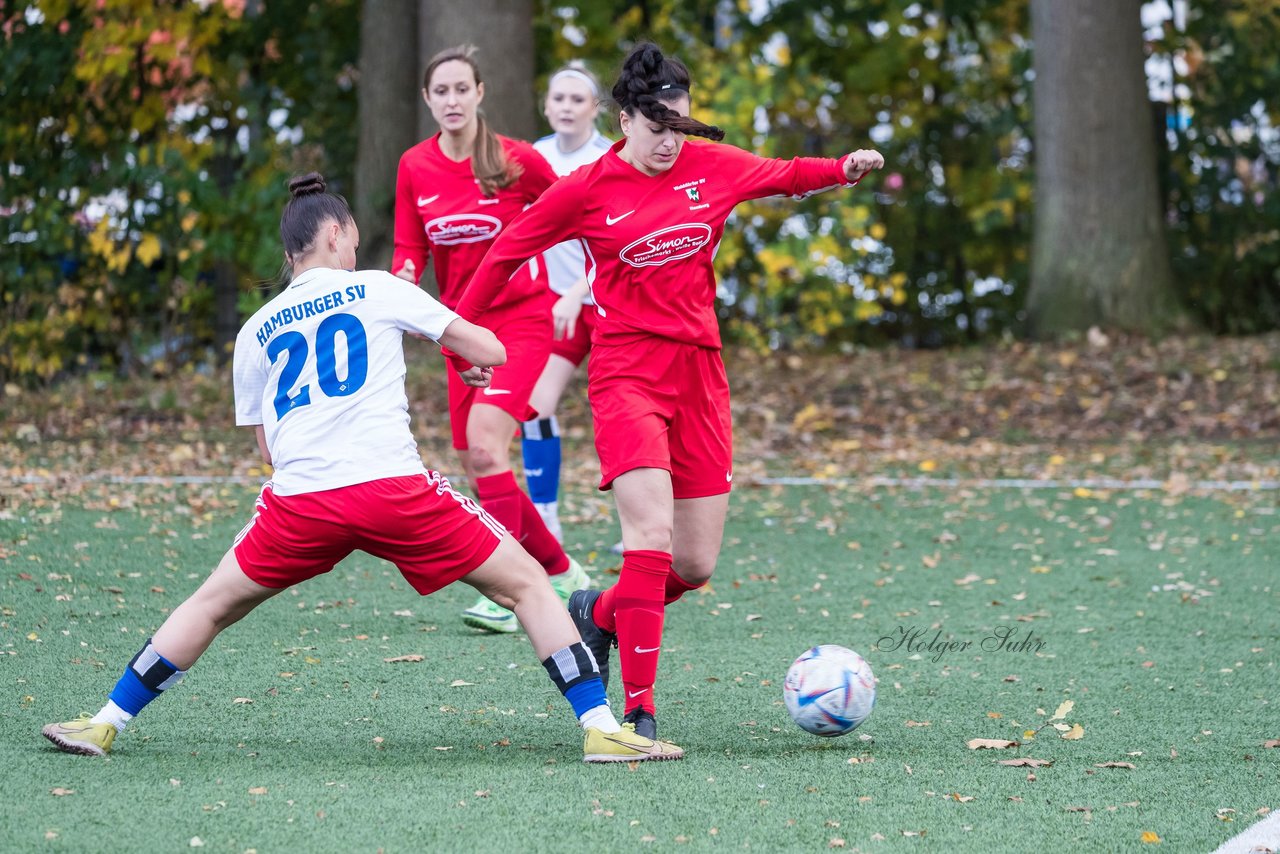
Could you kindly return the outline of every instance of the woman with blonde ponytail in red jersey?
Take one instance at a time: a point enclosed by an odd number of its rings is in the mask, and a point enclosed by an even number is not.
[[[689,118],[691,77],[686,67],[647,42],[631,50],[613,90],[624,138],[598,161],[560,180],[494,241],[457,308],[464,318],[488,322],[490,307],[504,298],[512,271],[550,246],[572,238],[583,242],[597,315],[587,381],[603,489],[612,489],[622,527],[624,560],[617,584],[602,593],[582,590],[570,596],[570,612],[606,678],[610,644],[618,644],[627,723],[651,739],[657,732],[653,691],[666,606],[710,579],[720,550],[732,478],[732,436],[729,397],[715,307],[714,253],[733,207],[745,200],[780,195],[801,197],[827,189],[851,186],[885,162],[874,150],[856,150],[840,158],[764,159],[734,146],[686,138],[723,139],[723,131]]]
[[[473,46],[465,45],[444,50],[431,59],[424,74],[423,97],[441,130],[407,151],[400,160],[396,186],[393,273],[416,284],[431,258],[442,304],[455,307],[467,282],[496,237],[558,177],[532,145],[493,133],[480,110],[485,91]],[[510,271],[506,287],[490,309],[488,324],[507,349],[507,364],[494,370],[488,388],[469,387],[451,372],[449,383],[450,421],[453,443],[482,506],[500,521],[543,567],[563,600],[590,582],[581,566],[567,555],[527,495],[520,488],[511,467],[509,449],[519,425],[537,415],[528,401],[549,357],[553,335],[551,307],[554,301],[541,257]],[[519,626],[514,614],[483,597],[463,613],[466,624],[492,632],[515,632]]]

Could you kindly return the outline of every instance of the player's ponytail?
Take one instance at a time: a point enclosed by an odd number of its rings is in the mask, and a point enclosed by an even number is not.
[[[659,48],[651,42],[641,42],[635,46],[625,59],[619,77],[612,90],[613,98],[620,108],[634,116],[637,111],[652,121],[679,132],[716,140],[724,139],[724,130],[678,114],[667,107],[664,101],[669,102],[689,93],[691,80],[687,67],[678,59],[665,57]]]
[[[471,156],[473,174],[485,195],[492,195],[499,189],[514,183],[523,172],[520,164],[509,160],[498,137],[487,124],[482,110],[477,110],[477,132]],[[464,44],[444,49],[433,56],[424,72],[423,89],[429,91],[431,79],[437,67],[446,62],[455,61],[464,62],[470,66],[477,86],[482,82],[480,70],[475,57],[477,50],[476,45]]]
[[[285,206],[281,217],[280,232],[286,255],[290,262],[310,251],[313,247],[317,233],[327,220],[334,220],[345,230],[348,224],[355,222],[349,207],[343,196],[327,192],[325,178],[316,171],[291,178],[288,183],[291,199]]]

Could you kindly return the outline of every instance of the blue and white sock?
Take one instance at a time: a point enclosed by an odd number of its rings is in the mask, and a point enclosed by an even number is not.
[[[596,662],[590,650],[579,642],[559,650],[542,662],[550,677],[568,701],[583,728],[593,727],[607,733],[620,732],[620,727],[610,708]]]
[[[542,505],[551,505],[553,509],[558,500],[558,489],[561,465],[561,443],[559,427],[555,417],[527,421],[522,424],[522,452],[526,482],[531,501],[542,511]]]
[[[91,720],[95,723],[110,723],[119,731],[123,731],[131,719],[164,691],[180,682],[186,672],[179,669],[157,652],[150,638],[129,663],[110,695],[109,701]]]

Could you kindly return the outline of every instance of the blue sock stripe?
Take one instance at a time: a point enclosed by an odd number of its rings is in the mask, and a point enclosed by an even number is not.
[[[138,715],[146,705],[159,696],[161,692],[147,689],[131,665],[125,671],[118,681],[110,696],[110,700],[130,715]]]
[[[576,684],[566,690],[565,695],[571,706],[575,715],[579,717],[594,708],[607,705],[606,693],[602,682],[597,675],[589,679]]]

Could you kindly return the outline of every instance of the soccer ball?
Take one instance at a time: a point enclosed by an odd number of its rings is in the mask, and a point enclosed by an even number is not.
[[[876,688],[871,667],[858,653],[838,645],[826,644],[811,648],[795,660],[787,671],[783,691],[785,703],[790,717],[802,729],[818,736],[832,737],[851,732],[869,717],[875,702]]]

